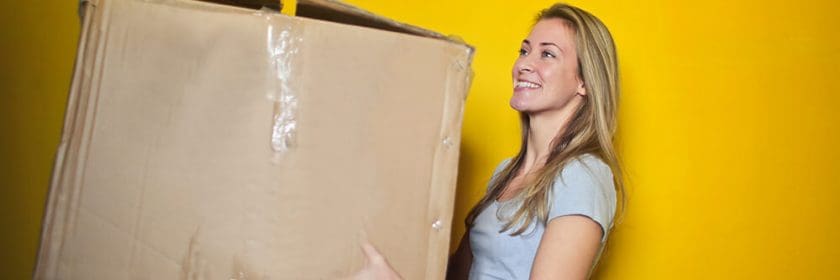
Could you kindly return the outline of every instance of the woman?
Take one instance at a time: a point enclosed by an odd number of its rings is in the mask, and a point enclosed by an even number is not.
[[[519,55],[513,69],[514,92],[510,101],[511,107],[520,113],[522,128],[522,145],[517,155],[499,165],[490,181],[487,193],[471,211],[466,220],[468,231],[464,236],[458,249],[451,259],[447,279],[586,279],[596,263],[610,231],[615,212],[617,194],[622,195],[622,183],[615,149],[612,142],[616,127],[618,88],[616,54],[611,35],[601,21],[581,9],[565,4],[556,4],[539,13],[536,22],[527,38],[523,40]],[[398,275],[388,268],[386,261],[368,245],[364,250],[369,257],[368,271],[377,271],[379,279],[397,279]]]

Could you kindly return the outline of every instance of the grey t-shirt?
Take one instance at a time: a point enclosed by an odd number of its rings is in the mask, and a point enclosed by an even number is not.
[[[523,234],[514,237],[509,234],[518,227],[499,233],[508,217],[514,213],[522,203],[515,199],[502,202],[494,202],[480,213],[470,231],[470,245],[473,252],[473,258],[469,280],[498,279],[528,279],[535,256],[546,225],[538,221],[533,223]],[[601,243],[601,250],[611,227],[616,205],[616,196],[611,169],[597,157],[587,154],[570,161],[563,169],[553,185],[550,194],[548,220],[565,215],[582,215],[590,218],[600,225],[604,233]],[[505,160],[496,168],[493,177],[507,164],[509,160]]]

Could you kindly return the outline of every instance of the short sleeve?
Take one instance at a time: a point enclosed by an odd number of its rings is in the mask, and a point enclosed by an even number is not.
[[[606,240],[615,214],[616,202],[616,195],[612,172],[609,166],[595,156],[585,155],[569,162],[563,169],[560,176],[554,182],[551,192],[551,203],[548,215],[548,221],[557,217],[571,215],[583,215],[597,222],[603,230],[602,243]]]

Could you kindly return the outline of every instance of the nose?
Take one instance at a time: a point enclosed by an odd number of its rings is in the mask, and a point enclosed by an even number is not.
[[[518,59],[515,65],[515,70],[520,73],[529,73],[533,71],[533,64],[527,56],[523,56]]]

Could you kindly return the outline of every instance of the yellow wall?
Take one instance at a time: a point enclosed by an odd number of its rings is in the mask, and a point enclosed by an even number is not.
[[[840,279],[840,207],[834,200],[840,193],[840,109],[840,84],[835,82],[840,72],[840,18],[835,15],[840,6],[832,1],[628,1],[600,0],[596,1],[570,1],[596,14],[611,28],[619,48],[623,91],[619,148],[623,152],[631,201],[624,220],[618,227],[596,278],[606,279],[790,279]],[[6,279],[26,279],[31,272],[54,150],[57,145],[78,33],[75,2],[66,0],[36,5],[25,1],[7,2],[0,13],[0,86],[0,140],[0,262]],[[347,1],[383,15],[461,37],[478,48],[473,67],[476,73],[466,110],[454,238],[462,235],[464,214],[484,191],[484,185],[494,165],[517,150],[517,116],[506,106],[510,88],[509,69],[535,12],[552,2],[548,1],[351,0]]]
[[[24,1],[5,1],[0,9],[0,272],[0,279],[26,279],[30,277],[36,254],[43,206],[52,167],[54,153],[58,144],[72,71],[79,28],[75,4],[72,0],[40,2]]]

